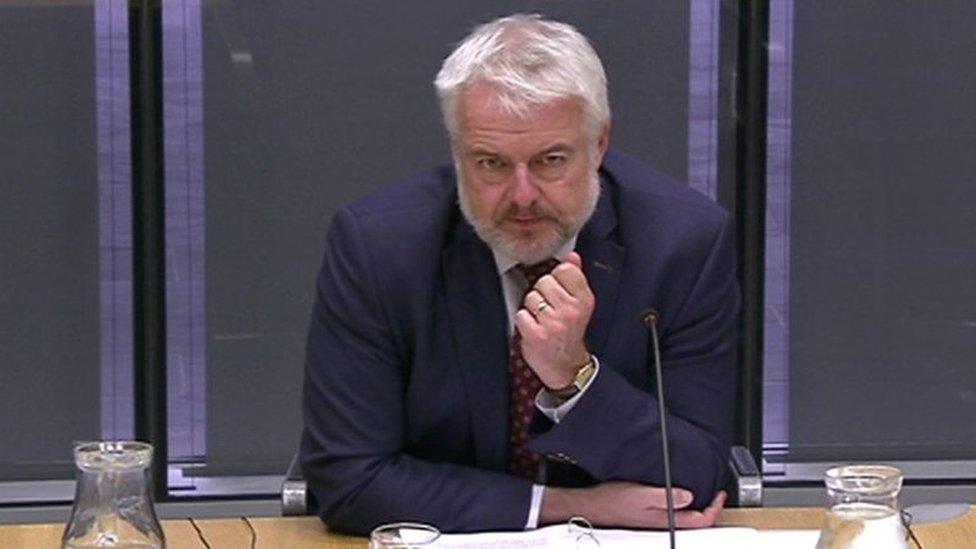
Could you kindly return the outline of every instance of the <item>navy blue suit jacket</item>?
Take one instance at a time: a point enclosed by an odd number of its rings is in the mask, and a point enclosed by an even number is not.
[[[531,481],[508,474],[508,336],[505,304],[492,254],[458,212],[453,168],[443,167],[373,192],[338,211],[329,231],[308,338],[301,463],[324,520],[332,529],[363,534],[378,524],[406,519],[431,523],[448,532],[523,528],[529,515]],[[548,484],[570,485],[616,479],[663,485],[663,476],[649,337],[641,322],[641,311],[651,306],[659,312],[674,484],[692,490],[699,509],[723,486],[733,427],[735,384],[734,356],[739,299],[734,262],[733,230],[729,214],[693,190],[665,178],[635,159],[610,151],[602,167],[602,193],[595,214],[580,233],[577,246],[597,304],[586,335],[588,347],[600,360],[602,370],[569,415],[555,426],[537,417],[530,447],[550,457]]]

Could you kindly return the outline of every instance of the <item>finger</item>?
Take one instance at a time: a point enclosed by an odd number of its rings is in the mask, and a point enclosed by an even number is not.
[[[725,491],[720,491],[705,510],[701,511],[691,511],[687,510],[676,513],[675,518],[676,526],[680,528],[702,528],[712,526],[716,521],[723,507],[727,497]]]
[[[545,275],[538,280],[534,286],[534,290],[540,293],[548,302],[554,306],[567,305],[575,305],[576,299],[566,291],[566,290],[552,275]]]
[[[550,273],[568,293],[577,298],[583,298],[591,293],[586,277],[581,268],[578,266],[568,262],[564,262],[559,265]]]
[[[703,512],[694,510],[675,510],[675,528],[681,529],[703,528],[711,525]],[[643,528],[668,529],[668,519],[666,510],[660,509],[649,509],[644,511],[638,522]]]
[[[719,491],[711,503],[703,512],[704,515],[710,519],[709,525],[714,524],[722,510],[727,499],[727,494],[723,491]]]
[[[525,309],[521,309],[515,313],[515,322],[516,328],[523,339],[535,340],[539,339],[539,332],[542,328],[537,319]]]
[[[572,251],[563,256],[563,261],[573,264],[578,268],[582,269],[582,260],[580,255],[576,251]]]
[[[551,301],[547,300],[543,294],[537,290],[533,289],[527,293],[523,301],[524,310],[530,313],[534,318],[539,319],[546,308],[553,307],[554,305]]]
[[[702,512],[691,510],[682,510],[675,513],[675,524],[676,528],[687,529],[707,527],[709,525],[706,518]]]
[[[724,490],[720,490],[713,499],[708,508],[710,508],[717,505],[719,509],[723,508],[724,504],[727,499],[727,494]]]
[[[633,525],[640,528],[661,529],[668,529],[668,522],[666,510],[656,509],[648,509],[643,511],[642,515],[635,518]],[[683,511],[677,512],[682,514]]]
[[[667,509],[667,493],[665,488],[657,487],[647,487],[647,500],[645,506],[646,509]],[[676,509],[686,507],[692,503],[693,499],[693,495],[690,491],[680,488],[672,488],[672,498]]]
[[[674,504],[675,508],[681,508],[686,507],[692,503],[694,499],[693,492],[679,488],[674,488],[672,489]]]

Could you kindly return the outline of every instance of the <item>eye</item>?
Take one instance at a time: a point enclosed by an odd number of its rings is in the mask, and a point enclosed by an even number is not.
[[[550,167],[558,166],[566,162],[567,158],[565,154],[561,153],[550,153],[543,156],[540,160],[541,164],[545,166]]]
[[[478,157],[476,161],[477,166],[482,169],[488,171],[496,171],[504,167],[504,162],[497,157],[492,156]]]

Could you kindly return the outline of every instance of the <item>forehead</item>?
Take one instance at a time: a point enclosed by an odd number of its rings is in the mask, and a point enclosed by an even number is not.
[[[579,101],[574,98],[565,98],[539,105],[530,105],[524,115],[512,113],[502,107],[493,90],[488,85],[475,85],[463,93],[458,103],[457,120],[462,140],[466,142],[485,139],[504,139],[508,137],[531,138],[531,137],[546,138],[575,139],[582,135],[583,123],[582,109]]]

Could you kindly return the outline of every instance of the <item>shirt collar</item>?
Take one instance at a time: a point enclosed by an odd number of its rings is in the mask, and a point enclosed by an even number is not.
[[[491,248],[498,273],[501,276],[520,263],[517,260],[510,257],[494,247]],[[575,249],[578,236],[578,232],[562,244],[554,253],[553,258],[561,261],[564,256]]]

